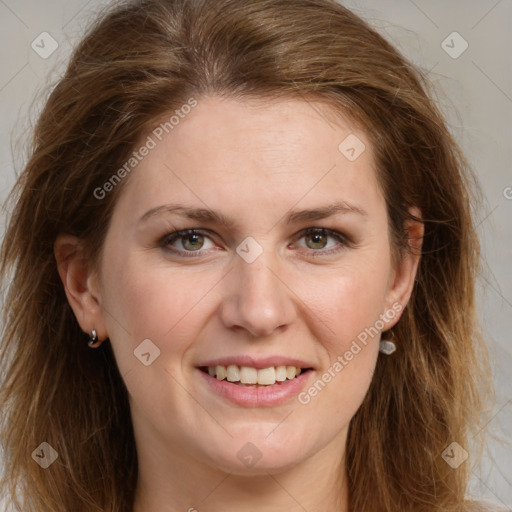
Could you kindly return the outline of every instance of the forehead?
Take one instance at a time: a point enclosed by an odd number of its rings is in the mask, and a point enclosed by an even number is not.
[[[141,146],[151,138],[151,149],[132,173],[119,202],[129,202],[132,212],[142,215],[149,209],[177,201],[239,214],[243,211],[256,212],[288,210],[296,203],[303,207],[317,207],[321,203],[344,200],[351,203],[365,203],[369,210],[383,201],[376,181],[372,149],[364,132],[348,120],[333,116],[325,104],[295,99],[272,101],[248,101],[209,97],[198,100],[196,106],[174,124],[165,123],[172,115],[164,116],[161,124],[141,139]]]

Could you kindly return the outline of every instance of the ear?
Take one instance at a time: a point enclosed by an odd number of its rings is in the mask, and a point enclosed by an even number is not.
[[[93,270],[84,257],[82,249],[81,239],[70,235],[62,234],[57,237],[54,246],[54,254],[56,259],[58,271],[63,284],[68,301],[82,330],[89,334],[94,329],[97,333],[98,339],[102,341],[107,338],[108,334],[101,304],[98,284],[97,273]]]
[[[413,220],[407,220],[405,226],[409,248],[403,250],[391,273],[386,301],[386,311],[391,310],[397,311],[396,306],[397,303],[401,305],[399,312],[395,317],[386,324],[386,331],[394,326],[398,321],[409,300],[413,290],[416,276],[421,256],[421,252],[424,232],[424,223]],[[415,207],[408,210],[411,214],[420,219],[422,218],[421,211]]]

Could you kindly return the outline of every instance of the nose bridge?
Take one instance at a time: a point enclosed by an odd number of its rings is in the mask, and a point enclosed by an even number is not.
[[[229,292],[223,304],[222,311],[222,319],[226,327],[242,327],[249,331],[255,336],[268,336],[276,329],[292,321],[294,309],[289,290],[279,277],[279,269],[280,265],[274,251],[259,244],[259,250],[251,239],[245,246],[243,241],[237,249],[238,254],[235,259],[233,272],[230,272],[230,281]],[[256,250],[259,254],[254,258]]]

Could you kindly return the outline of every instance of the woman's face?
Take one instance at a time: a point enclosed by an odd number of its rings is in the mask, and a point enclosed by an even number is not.
[[[405,257],[401,267],[393,269],[385,201],[377,185],[372,150],[364,133],[341,120],[335,126],[322,115],[323,105],[297,100],[257,103],[204,97],[169,133],[150,134],[154,144],[132,172],[116,205],[105,242],[99,275],[88,282],[100,307],[89,323],[110,340],[120,372],[128,389],[139,457],[157,457],[166,452],[178,459],[243,474],[281,471],[307,459],[338,461],[344,449],[348,426],[367,392],[378,355],[380,332],[395,324],[409,296],[416,262]],[[225,367],[231,381],[259,379],[262,384],[249,386],[221,379]],[[294,370],[282,366],[309,368],[293,380]],[[172,232],[191,229],[199,231],[171,238]]]

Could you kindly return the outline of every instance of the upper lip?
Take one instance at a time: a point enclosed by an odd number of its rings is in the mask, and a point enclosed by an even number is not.
[[[302,360],[291,358],[284,356],[270,356],[262,358],[255,358],[248,355],[239,355],[241,356],[225,357],[206,361],[198,365],[198,367],[225,366],[233,365],[251,367],[258,369],[281,366],[294,366],[304,369],[309,368],[313,368],[313,365]]]

